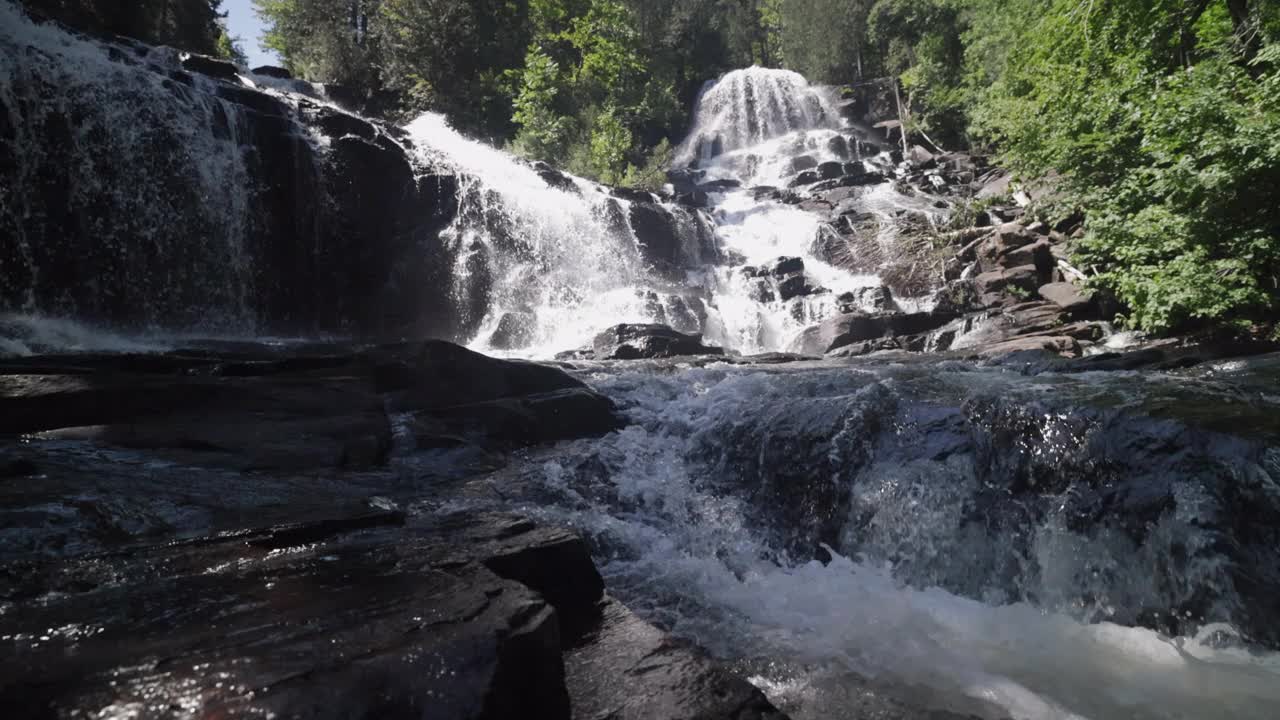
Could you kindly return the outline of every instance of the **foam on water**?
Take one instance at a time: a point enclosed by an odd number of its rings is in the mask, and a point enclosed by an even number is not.
[[[918,459],[930,481],[906,489],[907,479],[888,457],[858,476],[868,489],[854,509],[884,511],[881,525],[872,520],[862,534],[861,558],[831,547],[828,562],[795,562],[775,544],[753,514],[748,493],[734,489],[749,478],[730,479],[738,451],[728,443],[755,442],[763,459],[774,442],[805,443],[767,435],[776,431],[793,436],[817,425],[839,428],[829,442],[837,470],[866,448],[863,424],[870,413],[889,413],[909,399],[893,372],[863,375],[854,369],[760,373],[713,368],[660,377],[635,374],[599,378],[599,387],[624,405],[635,424],[600,441],[577,443],[563,459],[547,460],[532,471],[552,497],[524,510],[576,527],[595,542],[609,589],[650,618],[758,675],[757,681],[796,718],[841,717],[852,712],[851,687],[867,677],[883,688],[898,688],[916,702],[991,718],[1124,720],[1214,718],[1273,718],[1280,703],[1280,655],[1248,648],[1223,621],[1210,618],[1199,630],[1180,638],[1100,619],[1097,611],[1037,590],[1038,603],[961,595],[929,584],[919,566],[935,561],[978,577],[989,570],[1002,538],[986,536],[967,553],[950,548],[952,494],[976,492],[951,477],[957,461]],[[1104,558],[1135,555],[1118,588],[1092,587],[1119,603],[1174,602],[1179,589],[1165,586],[1152,553],[1169,553],[1156,532],[1144,549],[1122,543],[1089,549],[1080,543],[1112,543],[1104,531],[1089,540],[1062,527],[1052,517],[1034,529],[1045,588],[1079,577],[1068,568]],[[936,370],[928,388],[958,382],[968,394],[1006,387],[1005,392],[1040,394],[1033,381],[1011,387],[1007,375]],[[1180,490],[1172,531],[1189,547],[1197,543],[1201,499]],[[864,541],[887,533],[910,538],[899,550],[903,566],[888,563]],[[740,428],[772,413],[762,437],[736,435]],[[1213,582],[1214,572],[1186,568],[1182,579],[1189,584]],[[808,411],[781,406],[787,399],[810,405]],[[584,466],[575,464],[583,453],[594,458]],[[830,483],[851,482],[837,471]]]
[[[461,312],[473,312],[477,330],[474,343],[479,349],[494,350],[489,339],[505,313],[522,313],[533,339],[520,352],[534,356],[545,356],[584,345],[599,331],[619,322],[650,322],[642,297],[634,291],[646,283],[645,272],[626,215],[627,201],[609,196],[598,186],[572,177],[573,188],[552,188],[533,168],[488,145],[471,140],[452,129],[441,115],[425,114],[407,127],[427,167],[454,173],[461,179],[459,217],[445,234],[459,252],[454,291]]]

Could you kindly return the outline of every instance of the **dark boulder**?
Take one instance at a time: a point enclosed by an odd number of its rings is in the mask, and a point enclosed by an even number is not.
[[[154,452],[186,463],[249,470],[355,469],[382,465],[393,441],[388,411],[413,414],[445,425],[450,436],[464,437],[479,446],[505,448],[608,432],[618,425],[611,403],[556,367],[491,358],[440,340],[367,349],[322,345],[291,355],[268,346],[248,346],[234,351],[187,351],[161,356],[86,356],[69,359],[26,358],[0,361],[0,432],[79,440]]]
[[[536,319],[531,313],[523,312],[509,312],[502,315],[495,330],[491,334],[488,341],[490,347],[500,350],[512,350],[528,347],[534,341],[536,329]]]
[[[843,187],[856,187],[873,185],[887,182],[887,178],[881,173],[868,171],[861,163],[849,163],[844,166],[845,174],[838,180],[838,184]]]
[[[864,288],[841,294],[837,299],[839,306],[840,312],[847,314],[859,312],[880,313],[896,311],[897,307],[890,288],[883,286],[877,286]]]
[[[1026,294],[1034,293],[1040,285],[1040,273],[1034,264],[1004,269],[998,269],[978,275],[974,280],[979,294],[985,296],[998,293],[1004,293],[1012,290]]]
[[[785,302],[800,297],[805,297],[824,292],[824,289],[811,285],[803,272],[797,272],[781,278],[777,281],[777,286],[779,299]]]
[[[839,178],[844,175],[844,164],[836,161],[831,161],[820,164],[817,169],[818,176],[822,180],[830,180]]]
[[[953,314],[921,312],[923,313],[867,315],[860,313],[851,313],[832,318],[802,332],[793,342],[790,351],[806,355],[822,355],[856,343],[903,336],[919,335],[939,328],[955,319]]]
[[[609,191],[611,195],[634,203],[654,203],[657,199],[654,194],[648,191],[640,189],[620,187],[611,187]]]
[[[800,173],[793,178],[787,185],[792,188],[806,185],[810,185],[816,183],[821,179],[817,172],[812,170],[808,170]]]
[[[675,216],[666,208],[656,203],[648,202],[632,202],[629,209],[630,225],[637,238],[642,256],[660,273],[672,277],[679,277],[687,263],[684,241],[682,229]]]
[[[704,346],[700,336],[680,333],[666,326],[653,324],[645,325],[623,324],[611,328],[597,335],[593,342],[595,357],[599,360],[631,360],[703,355],[719,355],[724,353],[722,348]]]
[[[569,652],[565,659],[565,670],[576,717],[621,720],[648,720],[652,718],[697,718],[709,720],[785,720],[756,687],[717,668],[701,654],[676,643],[613,600],[606,600],[601,625],[591,634],[591,642]]]
[[[292,73],[288,70],[281,67],[269,65],[263,65],[251,69],[252,74],[261,76],[287,80],[293,79]]]
[[[708,207],[709,201],[708,194],[702,190],[696,189],[689,192],[675,194],[675,201],[679,204],[696,209],[702,209]]]
[[[814,157],[807,155],[801,155],[791,159],[789,166],[791,174],[797,174],[804,171],[813,169],[818,166],[818,162]]]
[[[734,179],[718,179],[699,184],[698,189],[708,192],[713,192],[720,193],[741,188],[741,181]]]
[[[752,199],[758,202],[769,200],[780,201],[784,192],[777,188],[769,186],[757,186],[750,189]]]
[[[782,257],[769,263],[762,268],[762,272],[778,278],[784,277],[796,273],[802,273],[805,268],[803,259],[798,257]]]
[[[843,136],[836,135],[829,140],[827,144],[827,150],[838,158],[847,159],[850,157],[850,147],[848,139]]]
[[[1014,249],[1000,255],[998,261],[1002,267],[1010,268],[1027,265],[1035,266],[1042,275],[1047,275],[1054,267],[1055,261],[1051,251],[1051,244],[1046,240],[1040,240],[1031,244]]]
[[[563,191],[576,193],[578,189],[572,178],[547,163],[540,161],[535,161],[532,165],[535,172],[552,188]],[[652,200],[650,196],[647,200]]]
[[[237,80],[239,70],[234,63],[217,58],[191,53],[183,53],[180,59],[183,69],[192,72],[223,80]]]

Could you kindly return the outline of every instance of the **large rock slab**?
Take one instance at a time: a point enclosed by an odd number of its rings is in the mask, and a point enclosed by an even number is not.
[[[263,346],[184,351],[158,355],[35,357],[0,361],[0,432],[92,441],[112,446],[159,451],[169,458],[242,470],[369,467],[384,463],[393,441],[388,410],[431,419],[452,434],[489,448],[509,448],[609,432],[619,426],[612,403],[558,368],[488,357],[444,341],[427,341],[387,346],[358,347],[333,345],[286,351]]]
[[[630,360],[705,355],[723,355],[723,348],[703,345],[701,336],[684,334],[662,325],[650,324],[623,324],[611,328],[596,336],[593,342],[594,357],[599,360]]]
[[[955,319],[955,314],[921,312],[923,313],[867,315],[860,313],[851,313],[832,318],[801,332],[791,343],[790,351],[806,355],[823,355],[850,345],[890,337],[917,335],[937,329]]]
[[[1076,315],[1087,312],[1092,306],[1092,298],[1073,283],[1065,282],[1058,282],[1044,285],[1039,288],[1038,293],[1041,297],[1053,303],[1067,312]]]
[[[594,625],[603,586],[581,542],[568,534],[507,516],[482,514],[418,519],[398,528],[332,522],[278,527],[148,547],[32,569],[40,586],[16,592],[11,582],[0,584],[0,594],[18,602],[0,621],[0,631],[15,641],[0,663],[0,703],[20,716],[65,717],[130,709],[143,716],[167,716],[181,712],[223,716],[394,717],[571,717],[560,649],[571,641],[563,627]],[[39,627],[88,627],[92,633],[61,633],[40,640]],[[20,602],[49,591],[57,592],[50,600]],[[108,567],[119,579],[101,582]]]
[[[784,716],[774,708],[759,690],[747,682],[720,669],[699,653],[671,640],[663,633],[639,618],[615,600],[607,599],[604,604],[602,621],[583,644],[567,653],[565,659],[567,682],[574,701],[575,720],[648,720],[655,717],[670,720],[701,720],[705,718],[731,718],[735,720],[783,720]]]

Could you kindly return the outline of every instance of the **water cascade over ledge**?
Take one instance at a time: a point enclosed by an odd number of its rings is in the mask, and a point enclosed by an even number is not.
[[[1128,369],[1015,357],[997,362],[903,353],[860,359],[679,360],[540,364],[483,359],[438,337],[490,354],[542,359],[583,347],[616,323],[661,323],[742,356],[791,349],[815,323],[857,311],[901,315],[931,307],[931,293],[908,282],[890,294],[891,267],[833,238],[854,225],[868,254],[892,255],[909,223],[934,228],[952,209],[943,195],[906,189],[903,157],[842,111],[838,94],[787,71],[748,67],[707,83],[662,193],[605,187],[466,138],[433,113],[399,129],[349,113],[311,84],[256,76],[222,62],[125,42],[95,40],[30,20],[0,0],[0,351],[0,398],[33,413],[10,413],[0,461],[5,560],[64,562],[125,601],[134,596],[115,550],[153,542],[166,559],[194,537],[200,558],[261,554],[195,567],[196,598],[231,567],[284,566],[314,538],[295,525],[241,542],[238,511],[288,522],[305,510],[327,534],[335,507],[359,509],[351,534],[467,514],[517,513],[582,534],[610,591],[648,621],[711,652],[795,718],[976,716],[985,720],[1095,720],[1274,719],[1280,706],[1280,357]],[[280,592],[246,570],[240,587],[270,608],[327,599],[312,579],[330,577],[364,602],[366,589],[345,575],[348,548],[308,560],[324,571]],[[6,586],[0,622],[84,589],[70,581],[34,599]],[[382,626],[392,650],[423,627],[416,584],[403,584],[406,626]],[[390,579],[415,544],[397,546],[370,575]],[[73,650],[82,627],[71,622],[48,632]],[[39,649],[44,625],[5,637]],[[128,560],[162,575],[172,567],[143,555]],[[447,551],[448,524],[433,529],[432,552]],[[364,638],[363,606],[341,615]],[[436,671],[408,665],[406,684]],[[523,518],[496,531],[534,532]],[[261,618],[237,615],[249,634]]]

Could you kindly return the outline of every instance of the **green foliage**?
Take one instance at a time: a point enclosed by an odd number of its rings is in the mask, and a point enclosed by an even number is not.
[[[520,128],[512,148],[525,156],[550,162],[560,162],[565,156],[573,126],[572,119],[560,115],[557,109],[557,100],[566,87],[558,64],[539,48],[534,48],[529,51],[521,77],[519,93],[515,99],[513,120]]]
[[[1065,204],[1083,209],[1089,222],[1076,261],[1128,306],[1128,322],[1158,332],[1194,323],[1250,322],[1280,311],[1280,147],[1280,3],[1256,0],[526,0],[255,0],[269,24],[267,41],[298,75],[363,89],[372,111],[392,114],[434,109],[472,133],[510,142],[514,150],[605,182],[656,188],[700,86],[724,72],[753,63],[793,68],[816,82],[899,82],[909,130],[947,147],[984,147],[1028,180],[1052,174],[1063,186]],[[72,0],[30,0],[52,6]]]
[[[667,181],[666,171],[670,165],[674,151],[673,147],[668,140],[663,139],[652,150],[640,167],[630,166],[620,184],[631,187],[652,191],[658,191]]]
[[[219,35],[216,42],[216,52],[217,56],[230,60],[240,65],[244,65],[248,62],[247,57],[236,39],[234,39],[223,29]]]

